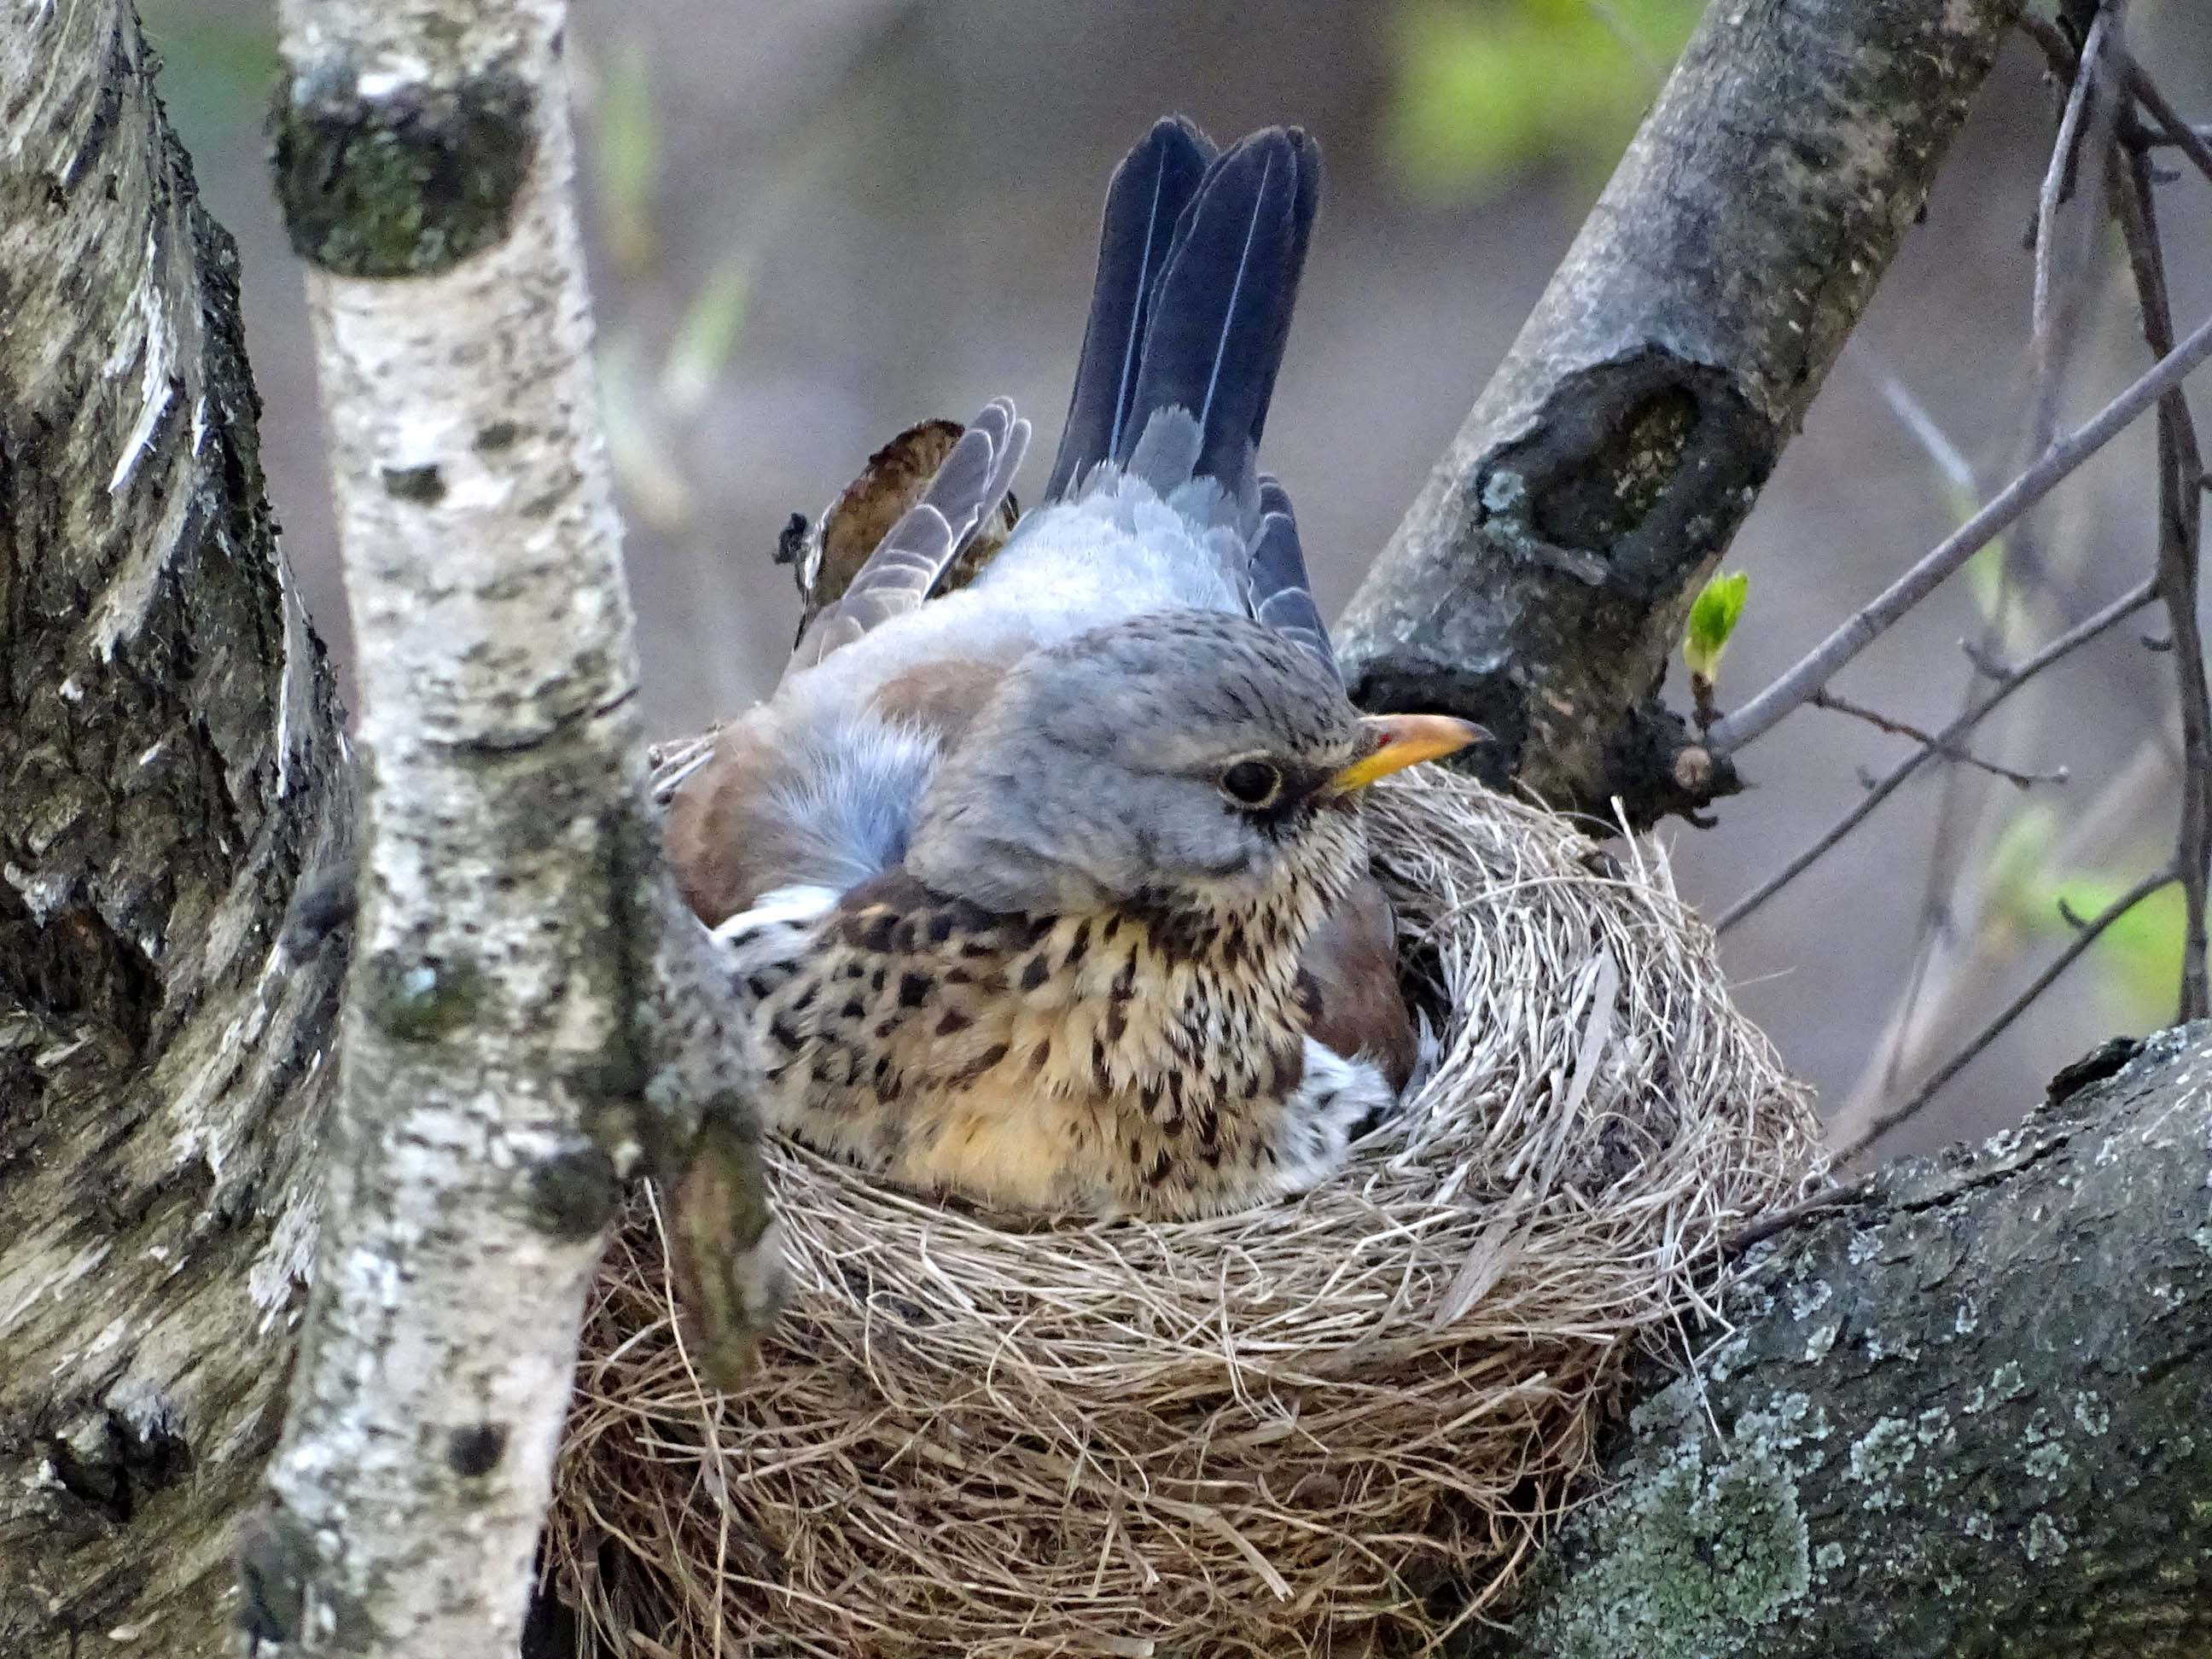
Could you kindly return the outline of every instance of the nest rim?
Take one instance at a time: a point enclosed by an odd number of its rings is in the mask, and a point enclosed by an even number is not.
[[[1728,995],[1709,930],[1682,903],[1657,844],[1635,841],[1613,861],[1569,821],[1435,768],[1377,785],[1370,814],[1376,867],[1401,915],[1402,971],[1416,1000],[1449,1011],[1435,1060],[1397,1115],[1362,1139],[1352,1169],[1290,1205],[1194,1220],[1020,1221],[877,1185],[848,1167],[779,1139],[764,1149],[796,1290],[751,1390],[720,1395],[694,1370],[674,1307],[653,1195],[635,1205],[595,1285],[577,1397],[560,1459],[547,1572],[593,1654],[979,1656],[1430,1652],[1499,1601],[1592,1463],[1598,1426],[1620,1395],[1631,1357],[1710,1312],[1729,1231],[1807,1191],[1821,1168],[1808,1096]]]

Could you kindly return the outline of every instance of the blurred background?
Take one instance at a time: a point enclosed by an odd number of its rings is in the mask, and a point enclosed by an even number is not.
[[[1348,597],[1518,328],[1702,9],[1696,0],[1324,0],[1167,8],[1154,1],[577,0],[573,37],[607,421],[624,504],[653,732],[675,736],[742,706],[771,684],[791,639],[796,595],[770,556],[792,513],[817,514],[878,446],[908,423],[1011,393],[1039,422],[1023,495],[1048,465],[1085,318],[1098,199],[1118,155],[1160,113],[1184,111],[1220,138],[1275,120],[1304,123],[1326,145],[1326,205],[1268,434],[1268,462],[1293,490],[1326,610]],[[1856,833],[1723,938],[1740,994],[1848,1138],[1970,1036],[2106,898],[2172,854],[2179,732],[2158,612],[2148,611],[2014,697],[1974,747],[2023,771],[2068,775],[2024,787],[1945,765],[1928,766]],[[1718,687],[1723,708],[1749,696],[1948,531],[2014,470],[2027,386],[2033,218],[2058,104],[2036,53],[2019,40],[2008,49],[1928,209],[1727,561],[1751,588]],[[300,283],[264,180],[261,120],[276,67],[268,0],[140,0],[169,103],[213,211],[239,237],[270,483],[313,617],[343,669],[349,658]],[[1952,719],[1972,679],[1960,640],[1988,638],[2016,656],[2147,575],[2154,552],[2151,434],[2145,423],[2059,492],[2008,549],[1985,556],[1852,665],[1836,689],[1922,727]],[[2171,890],[2118,927],[1886,1148],[1907,1151],[2014,1121],[2054,1069],[2108,1036],[2171,1020],[2179,951],[2179,898]],[[1837,713],[1807,708],[1741,757],[1752,791],[1720,806],[1718,829],[1664,828],[1681,888],[1712,916],[1819,834],[1911,744]],[[2063,425],[2077,423],[2147,364],[2113,235],[2100,233],[2065,380]],[[2212,118],[2212,14],[2192,0],[2137,0],[2130,45],[2193,119]],[[2212,307],[2212,187],[2192,173],[2166,186],[2160,201],[2182,331]]]

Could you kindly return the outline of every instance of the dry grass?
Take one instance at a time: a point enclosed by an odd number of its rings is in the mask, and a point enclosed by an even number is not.
[[[1023,1231],[890,1191],[787,1144],[771,1148],[773,1192],[791,1235],[795,1296],[744,1397],[703,1390],[675,1329],[656,1214],[643,1200],[608,1257],[591,1315],[579,1400],[562,1456],[550,1568],[596,1654],[706,1656],[1285,1656],[1425,1652],[1504,1594],[1569,1497],[1638,1346],[1665,1344],[1711,1295],[1727,1230],[1800,1190],[1816,1161],[1808,1103],[1727,994],[1707,928],[1686,911],[1650,848],[1621,868],[1568,824],[1435,771],[1376,790],[1376,863],[1401,911],[1410,979],[1443,1021],[1437,1063],[1401,1116],[1368,1139],[1352,1170],[1294,1206],[1194,1224],[1093,1223]]]

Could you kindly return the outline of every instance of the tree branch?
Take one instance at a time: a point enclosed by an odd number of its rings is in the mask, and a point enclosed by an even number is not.
[[[2017,995],[1930,1074],[1906,1100],[1893,1109],[1873,1118],[1839,1156],[1843,1161],[1856,1161],[1879,1139],[1917,1115],[1951,1081],[1998,1037],[2114,924],[2147,899],[2175,882],[2175,872],[2167,868],[2146,875],[2092,919],[2068,918],[2075,923],[2074,936]]]
[[[2141,65],[2131,62],[2128,67],[2127,83],[2130,93],[2154,122],[2162,137],[2153,140],[2180,149],[2199,169],[2208,180],[2212,180],[2212,128],[2192,126],[2185,121]]]
[[[1996,684],[1956,720],[1935,734],[1935,741],[1917,750],[1876,782],[1852,808],[1812,843],[1729,907],[1714,925],[1723,933],[1753,913],[1872,814],[1883,801],[1929,761],[1946,754],[1964,741],[1979,722],[2023,685],[2084,645],[2110,631],[2157,597],[2155,582],[2146,581],[2051,641],[2014,667],[1990,664],[1983,669]]]
[[[1707,738],[1717,754],[1729,755],[1763,734],[1806,701],[1893,623],[2085,462],[2212,356],[2212,319],[2208,319],[2090,421],[2051,447],[1968,520],[1752,700],[1712,726]]]
[[[2088,26],[2081,59],[2087,73],[2069,73],[2057,128],[2038,193],[2034,222],[2027,392],[2021,408],[2014,471],[2030,465],[2057,440],[2066,380],[2082,340],[2086,307],[2101,276],[2102,171],[2093,167],[2084,185],[2079,158],[2101,156],[2116,121],[2110,65],[2121,48],[2124,0],[2100,4]],[[1959,957],[1962,921],[1979,908],[1972,858],[1988,801],[1979,779],[1955,767],[1944,777],[1929,844],[1909,964],[1875,1054],[1862,1066],[1857,1085],[1830,1109],[1831,1124],[1863,1115],[1870,1094],[1892,1094],[1910,1051],[1924,1031],[1929,1008],[1974,979],[1970,961]],[[2049,624],[2053,599],[2051,562],[2041,526],[2031,510],[2012,525],[1996,561],[1996,595],[1966,653],[1977,666],[1994,658],[2016,630],[2039,631]],[[1960,690],[1961,712],[1973,702],[1978,690],[1970,676]],[[1984,493],[1976,487],[1963,498],[1976,501]]]
[[[2176,388],[2159,402],[2159,535],[2155,578],[2167,616],[2183,738],[2182,799],[2175,867],[2185,894],[2185,932],[2178,1017],[2185,1021],[2212,1016],[2212,991],[2207,979],[2207,872],[2212,860],[2212,702],[2198,619],[2198,581],[2203,511],[2199,482],[2205,469],[2186,395]],[[2142,155],[2115,146],[2109,155],[2114,210],[2126,243],[2145,340],[2155,356],[2173,348],[2171,307],[2149,167]],[[2140,84],[2154,94],[2146,76]]]
[[[315,1155],[336,1067],[326,1064],[344,952],[285,932],[285,908],[303,872],[346,859],[354,793],[330,673],[287,573],[262,492],[255,393],[244,360],[234,246],[206,214],[153,91],[151,55],[126,4],[20,7],[0,33],[0,1652],[33,1656],[143,1646],[185,1659],[229,1654],[230,1539],[275,1437],[286,1373],[283,1352],[315,1227]]]
[[[1630,1653],[1660,1659],[1746,1651],[1778,1659],[1874,1653],[1915,1659],[2185,1659],[2212,1638],[2212,1437],[2203,1433],[2201,1402],[2212,1388],[2212,1253],[2203,1249],[2204,1193],[2212,1163],[2212,1096],[2197,1081],[2212,1064],[2212,1028],[2199,1024],[2112,1049],[2060,1077],[2052,1105],[1980,1151],[1892,1166],[1857,1202],[1820,1214],[1762,1247],[1721,1310],[1733,1325],[1689,1376],[1657,1378],[1608,1462],[1605,1492],[1571,1521],[1532,1580],[1510,1629],[1477,1634],[1462,1651],[1485,1659],[1553,1659]]]
[[[2063,783],[2069,780],[2069,769],[2062,766],[2047,771],[2035,772],[2008,767],[1976,754],[1963,745],[1947,743],[1936,734],[1823,689],[1809,699],[1813,706],[1848,715],[1889,734],[1908,738],[1943,757],[1974,768],[2024,789],[2039,783]]]
[[[1635,822],[1729,793],[1735,781],[1656,699],[1691,599],[1735,532],[1923,203],[1936,170],[2020,4],[2010,0],[1920,7],[1811,0],[1807,4],[1710,10],[1573,249],[1343,620],[1338,637],[1358,695],[1372,708],[1449,709],[1480,720],[1499,736],[1496,765],[1552,802],[1601,812],[1618,793]]]
[[[328,1158],[329,1207],[289,1420],[268,1478],[275,1499],[244,1551],[258,1638],[323,1652],[386,1656],[513,1653],[520,1639],[588,1279],[625,1176],[646,1160],[678,1187],[702,1103],[714,1121],[705,1222],[719,1335],[734,1343],[772,1307],[777,1257],[750,1153],[747,1079],[684,945],[706,948],[667,882],[647,804],[635,647],[590,368],[588,309],[570,194],[573,165],[558,0],[288,0],[281,13],[286,77],[275,121],[276,185],[307,281],[361,673],[360,735],[373,768],[356,945],[343,1008],[343,1085]]]

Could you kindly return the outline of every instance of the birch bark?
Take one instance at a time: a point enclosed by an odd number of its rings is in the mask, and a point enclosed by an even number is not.
[[[289,1418],[245,1560],[260,1637],[321,1652],[424,1656],[513,1652],[519,1643],[588,1277],[623,1179],[647,1157],[672,1170],[697,1114],[701,1081],[724,1085],[718,1121],[740,1127],[739,1079],[713,1042],[678,1066],[667,1001],[656,1006],[657,952],[698,933],[678,923],[647,813],[634,640],[590,369],[591,325],[569,191],[574,162],[561,48],[564,8],[550,0],[290,0],[281,10],[286,82],[276,123],[276,185],[307,278],[360,674],[367,824],[355,951],[341,1023],[345,1077],[328,1155],[326,1220]],[[747,1312],[763,1313],[775,1258],[757,1191],[720,1217]]]
[[[243,353],[234,246],[198,205],[188,164],[163,120],[137,21],[121,0],[12,7],[0,32],[0,1654],[28,1659],[94,1651],[210,1659],[228,1650],[232,1535],[276,1437],[301,1277],[314,1237],[315,1149],[337,1073],[330,1048],[343,951],[285,937],[286,910],[305,872],[348,856],[354,794],[330,673],[285,568],[262,492],[254,392]]]

